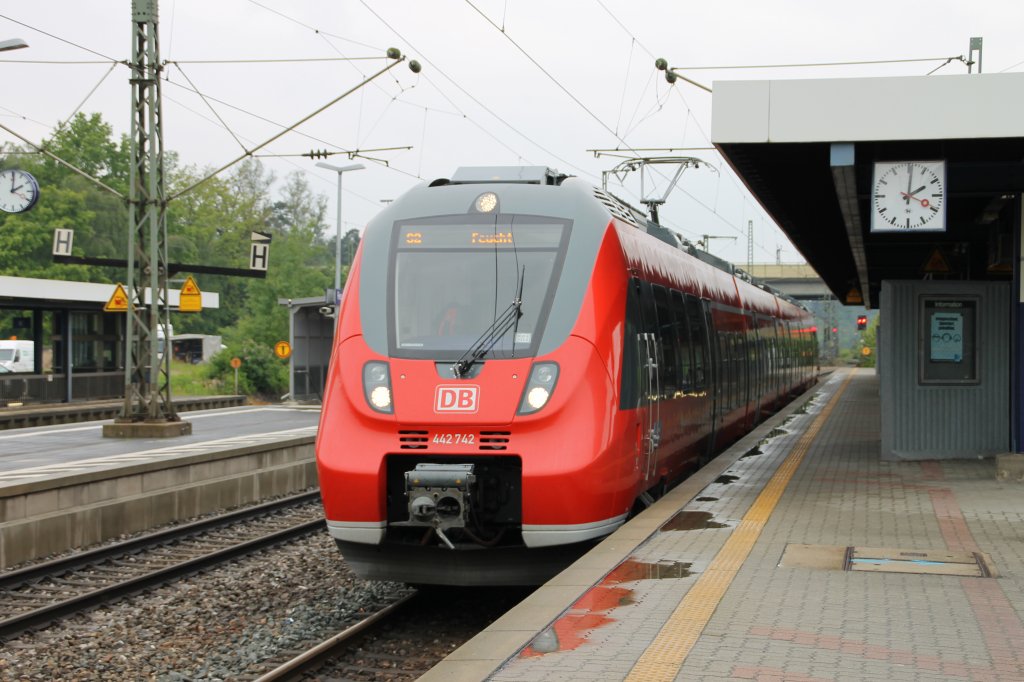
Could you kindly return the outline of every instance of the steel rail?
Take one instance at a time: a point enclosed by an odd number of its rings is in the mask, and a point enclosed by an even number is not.
[[[321,519],[308,521],[168,566],[81,594],[60,602],[48,605],[0,620],[0,641],[6,640],[17,634],[92,607],[98,606],[191,575],[208,568],[323,529],[326,523]],[[320,493],[310,492],[145,536],[125,542],[4,574],[0,583],[0,590],[6,590],[47,577],[82,568],[115,557],[139,551],[146,547],[159,546],[178,539],[253,518],[308,501]]]
[[[300,679],[303,675],[322,663],[326,659],[332,656],[344,643],[405,607],[419,593],[413,592],[357,623],[334,635],[324,641],[256,679],[255,682],[278,682],[282,680]]]

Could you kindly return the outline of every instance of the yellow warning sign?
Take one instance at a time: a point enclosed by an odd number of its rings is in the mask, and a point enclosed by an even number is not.
[[[280,341],[275,344],[274,351],[276,356],[282,359],[286,359],[290,357],[292,349],[289,343],[285,341]]]
[[[188,276],[181,288],[179,295],[179,301],[178,312],[198,312],[202,311],[201,292],[192,276]]]
[[[128,296],[122,284],[118,283],[113,293],[104,307],[104,312],[127,312],[128,308]]]
[[[845,300],[845,305],[863,304],[863,299],[861,293],[857,287],[852,287],[846,295]]]
[[[950,268],[948,262],[937,246],[933,250],[928,260],[923,268],[923,272],[928,273],[950,273]]]

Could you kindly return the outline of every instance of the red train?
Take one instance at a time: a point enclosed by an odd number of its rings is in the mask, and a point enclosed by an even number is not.
[[[658,496],[690,468],[742,434],[816,379],[817,339],[810,312],[732,274],[613,196],[542,167],[459,169],[453,177],[412,189],[368,224],[341,302],[316,449],[320,484],[329,531],[350,566],[363,577],[426,584],[533,584],[547,579]]]

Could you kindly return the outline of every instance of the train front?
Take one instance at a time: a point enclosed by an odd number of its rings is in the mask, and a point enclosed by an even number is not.
[[[596,263],[607,261],[624,278],[620,252],[608,246],[608,216],[583,183],[563,180],[545,168],[497,169],[460,169],[451,180],[412,189],[368,225],[341,306],[317,443],[318,471],[328,526],[348,564],[362,577],[425,584],[473,585],[536,584],[556,574],[589,543],[621,525],[632,502],[635,478],[609,423],[617,411],[615,349],[595,339],[620,334],[624,301],[603,295],[592,284]]]

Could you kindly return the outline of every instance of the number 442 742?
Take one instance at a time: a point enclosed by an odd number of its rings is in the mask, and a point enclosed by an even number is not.
[[[441,445],[471,445],[475,444],[475,434],[451,433],[438,433],[433,436],[432,444]]]

